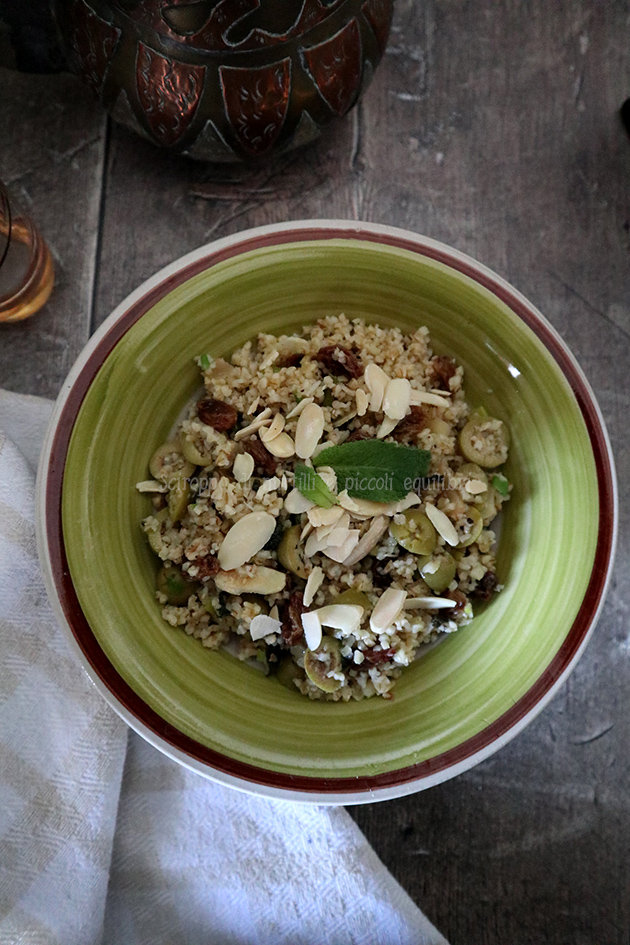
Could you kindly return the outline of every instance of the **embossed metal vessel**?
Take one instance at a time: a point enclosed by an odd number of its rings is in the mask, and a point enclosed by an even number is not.
[[[255,159],[313,142],[324,125],[347,112],[356,103],[384,52],[392,18],[393,0],[110,0],[54,0],[53,7],[70,66],[91,86],[115,119],[161,146],[198,159],[225,162]]]

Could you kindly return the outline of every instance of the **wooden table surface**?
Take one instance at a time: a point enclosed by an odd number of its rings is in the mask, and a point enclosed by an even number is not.
[[[392,873],[454,945],[628,945],[630,941],[630,668],[627,480],[630,475],[630,143],[617,112],[630,91],[630,1],[603,0],[399,0],[386,58],[362,104],[308,151],[255,169],[222,169],[169,156],[111,123],[76,78],[0,71],[0,175],[31,208],[53,251],[58,275],[54,294],[43,312],[25,323],[0,327],[0,387],[53,397],[91,332],[126,294],[164,264],[212,239],[258,224],[308,217],[342,217],[400,225],[441,240],[488,264],[530,298],[557,328],[580,361],[598,397],[615,450],[621,489],[621,534],[613,583],[597,630],[570,682],[529,728],[495,756],[451,782],[406,799],[354,808],[350,811]]]

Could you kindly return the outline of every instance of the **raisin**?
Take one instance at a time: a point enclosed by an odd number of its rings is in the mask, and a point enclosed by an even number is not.
[[[374,665],[388,661],[392,659],[396,652],[395,648],[390,648],[382,650],[378,650],[374,648],[369,648],[363,652],[366,661]]]
[[[330,345],[320,348],[317,355],[317,360],[322,363],[329,373],[336,374],[343,373],[352,378],[359,378],[363,373],[363,368],[361,363],[354,353],[350,350],[340,345]]]
[[[278,547],[282,539],[284,532],[284,526],[282,521],[278,518],[275,526],[274,531],[268,541],[265,545],[263,550],[270,551],[275,551]]]
[[[204,581],[213,577],[221,570],[217,557],[212,555],[208,555],[199,559],[194,562],[194,566],[197,570],[197,579],[203,581]]]
[[[373,586],[381,589],[389,587],[391,584],[391,577],[384,573],[381,569],[380,563],[377,559],[373,559],[371,567],[372,579]]]
[[[449,380],[456,374],[456,365],[453,360],[445,356],[435,356],[431,363],[434,382],[434,386],[443,390],[450,390]]]
[[[408,437],[413,438],[426,426],[427,420],[427,415],[425,410],[421,406],[415,405],[410,406],[410,413],[401,420],[399,422],[396,427],[392,432],[392,436],[397,440],[401,440]]]
[[[231,405],[223,401],[209,398],[206,398],[199,401],[197,405],[197,411],[199,418],[202,422],[218,431],[227,431],[232,429],[236,425],[238,417],[237,410]]]
[[[275,366],[281,368],[296,367],[300,365],[306,354],[297,352],[296,353],[288,354],[275,362]]]
[[[458,614],[462,613],[468,602],[467,596],[458,590],[446,593],[442,595],[448,599],[452,600],[456,602],[456,606],[448,610],[448,619]]]
[[[285,606],[283,614],[281,632],[282,640],[287,647],[291,647],[297,645],[302,640],[303,634],[303,630],[301,616],[307,609],[304,605],[302,592],[296,591],[291,594],[288,602]]]
[[[490,599],[496,591],[498,580],[495,573],[491,571],[487,571],[471,595],[475,598],[486,601]]]
[[[275,475],[277,467],[277,460],[266,448],[257,436],[254,436],[244,442],[244,449],[253,457],[257,471],[267,476],[271,476]]]
[[[363,440],[372,439],[372,435],[362,428],[360,428],[353,431],[345,442],[353,442]]]

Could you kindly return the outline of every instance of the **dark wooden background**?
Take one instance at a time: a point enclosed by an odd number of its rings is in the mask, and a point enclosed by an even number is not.
[[[619,120],[619,107],[630,94],[630,1],[617,0],[399,0],[388,52],[363,103],[310,150],[255,169],[223,170],[166,155],[109,122],[88,91],[69,75],[27,75],[0,69],[0,172],[39,221],[57,261],[57,285],[48,307],[25,324],[0,327],[0,386],[53,397],[89,335],[125,295],[159,267],[209,240],[257,224],[303,217],[341,217],[397,224],[447,242],[492,267],[528,296],[555,325],[579,359],[600,401],[616,454],[622,498],[622,528],[615,576],[598,629],[570,682],[535,722],[500,753],[454,781],[402,800],[350,809],[389,869],[454,945],[628,945],[630,941],[630,600],[627,479],[630,472],[630,141]]]

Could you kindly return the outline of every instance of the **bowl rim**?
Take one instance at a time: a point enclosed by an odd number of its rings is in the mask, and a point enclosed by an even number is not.
[[[555,695],[579,660],[598,620],[611,576],[618,530],[618,498],[613,454],[601,411],[583,371],[560,335],[531,302],[499,275],[469,256],[438,241],[407,230],[386,225],[346,220],[313,219],[271,224],[242,231],[204,245],[159,270],[125,298],[98,329],[81,352],[62,387],[51,416],[40,459],[36,495],[37,544],[46,588],[58,621],[90,679],[107,702],[127,724],[167,756],[206,777],[241,790],[270,797],[333,805],[366,803],[412,794],[458,775],[491,755],[523,730]],[[255,249],[307,241],[332,239],[358,240],[403,249],[444,264],[465,275],[499,298],[536,334],[568,381],[587,428],[596,466],[599,496],[599,521],[595,559],[581,607],[558,652],[530,689],[506,712],[480,732],[445,753],[404,768],[371,776],[347,777],[315,777],[277,772],[236,760],[203,745],[165,721],[132,690],[105,656],[83,613],[70,576],[64,543],[61,516],[61,499],[66,456],[74,423],[88,390],[100,367],[126,332],[164,296],[190,278],[219,263]]]

